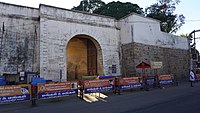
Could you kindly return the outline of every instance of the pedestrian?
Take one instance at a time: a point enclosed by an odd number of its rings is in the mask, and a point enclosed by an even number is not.
[[[189,76],[190,80],[190,85],[192,88],[193,86],[194,88],[193,83],[195,80],[195,75],[193,70],[191,70],[190,73],[190,78]]]

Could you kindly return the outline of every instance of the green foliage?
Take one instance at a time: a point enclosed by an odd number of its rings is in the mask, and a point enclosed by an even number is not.
[[[158,3],[156,3],[147,8],[146,7],[145,13],[147,17],[153,18],[161,21],[161,31],[169,33],[173,33],[177,32],[184,23],[185,19],[186,18],[182,15],[173,14],[176,8],[176,5],[181,1],[177,0],[158,0]],[[142,8],[140,8],[137,4],[133,4],[129,2],[124,3],[117,1],[119,2],[114,2],[114,1],[107,4],[100,0],[82,0],[79,6],[72,8],[74,10],[84,11],[97,14],[109,16],[113,17],[118,20],[119,19],[133,12],[144,15]]]
[[[142,8],[140,8],[137,4],[133,4],[129,2],[124,3],[117,1],[119,2],[111,2],[103,6],[98,9],[94,10],[94,13],[102,15],[110,16],[116,18],[114,19],[119,19],[133,12],[140,14],[143,14]]]
[[[174,33],[177,32],[184,23],[185,17],[182,15],[180,15],[174,14],[175,9],[176,9],[175,5],[176,5],[181,1],[177,0],[159,0],[159,3],[156,3],[147,8],[146,8],[145,12],[147,16],[148,17],[156,19],[161,21],[161,30],[164,32],[170,33]]]
[[[80,3],[80,5],[71,9],[75,10],[84,11],[97,14],[108,16],[114,17],[115,19],[119,19],[133,12],[140,14],[144,14],[143,10],[136,4],[133,4],[129,2],[124,3],[117,1],[119,2],[111,2],[107,4],[104,3],[104,2],[100,0],[82,0]]]
[[[105,5],[105,3],[103,1],[99,0],[82,0],[80,3],[80,5],[71,9],[75,10],[84,11],[88,12],[93,13],[93,11]]]
[[[180,34],[180,37],[187,38],[188,38],[188,34]]]
[[[199,54],[199,51],[197,49],[193,48],[191,48],[191,53],[194,54]]]

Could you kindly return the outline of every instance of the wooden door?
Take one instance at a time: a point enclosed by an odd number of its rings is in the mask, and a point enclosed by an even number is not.
[[[98,74],[97,73],[97,50],[94,44],[91,40],[88,40],[87,43],[87,63],[88,67],[87,65],[88,69],[88,75],[90,76]]]

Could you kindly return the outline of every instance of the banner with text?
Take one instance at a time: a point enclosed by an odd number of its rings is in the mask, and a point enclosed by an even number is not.
[[[114,89],[115,83],[115,79],[113,78],[108,78],[110,79],[105,79],[91,80],[85,80],[84,83],[84,89],[85,93],[101,92],[102,92],[115,90]]]
[[[158,75],[158,79],[160,84],[169,84],[173,83],[174,76],[173,78],[173,76],[169,74],[170,75]]]
[[[142,84],[141,79],[143,78],[139,77],[129,77],[127,78],[119,78],[119,83],[120,89],[125,89],[138,88],[142,87]]]
[[[55,98],[60,97],[67,96],[75,94],[79,93],[78,92],[78,82],[62,82],[60,83],[49,83],[45,84],[45,83],[38,84],[38,97],[39,99],[46,98]]]
[[[0,103],[7,103],[18,102],[30,100],[31,96],[31,86],[29,85],[12,85],[10,86],[0,86]]]

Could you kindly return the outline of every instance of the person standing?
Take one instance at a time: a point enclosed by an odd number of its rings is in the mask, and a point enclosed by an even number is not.
[[[190,80],[190,84],[191,82],[190,86],[193,87],[194,87],[193,84],[193,83],[195,80],[195,75],[192,69],[190,72],[190,78],[189,76]]]

